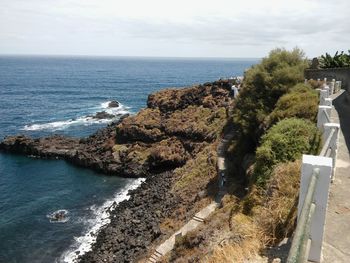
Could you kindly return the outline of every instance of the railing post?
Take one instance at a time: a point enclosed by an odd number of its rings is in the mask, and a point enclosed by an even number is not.
[[[329,86],[330,88],[330,95],[334,94],[335,92],[335,79],[331,79],[333,80],[331,81]]]
[[[328,90],[324,89],[321,89],[320,92],[320,105],[325,105],[325,99],[328,98]]]
[[[319,106],[318,109],[317,122],[317,126],[319,129],[323,129],[323,125],[326,123],[330,122],[327,117],[326,115],[327,113],[329,117],[331,116],[331,112],[332,108],[331,106]]]
[[[332,106],[332,99],[330,98],[325,98],[324,102],[325,104],[325,106]]]
[[[340,89],[341,91],[341,83],[343,82],[339,81],[335,81],[335,93],[339,91]]]
[[[311,242],[309,255],[308,260],[316,262],[321,262],[321,253],[324,229],[328,197],[329,188],[331,180],[332,168],[332,158],[308,155],[303,155],[302,162],[301,180],[300,187],[300,191],[298,207],[298,218],[299,218],[307,191],[310,180],[314,169],[318,168],[320,172],[316,185],[315,193],[312,202],[316,204],[316,208],[313,216],[311,221],[310,236]]]
[[[323,89],[324,90],[328,91],[327,92],[326,94],[327,94],[325,98],[328,98],[330,95],[330,87],[327,85],[325,85]]]

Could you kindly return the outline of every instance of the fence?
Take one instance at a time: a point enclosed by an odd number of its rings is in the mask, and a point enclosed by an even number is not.
[[[334,80],[329,82],[325,79],[326,84],[324,88],[319,90],[320,94],[320,103],[317,118],[317,125],[322,133],[323,146],[319,156],[303,155],[299,197],[297,226],[295,231],[287,261],[287,263],[300,263],[310,261],[321,262],[323,236],[330,183],[334,177],[339,133],[340,127],[338,123],[331,123],[332,100],[330,96],[339,91],[341,87],[341,83]]]

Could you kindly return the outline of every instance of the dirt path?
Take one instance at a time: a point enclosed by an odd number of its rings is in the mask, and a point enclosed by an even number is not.
[[[196,229],[199,225],[203,223],[206,218],[220,205],[221,199],[226,192],[226,180],[227,176],[226,171],[227,166],[225,162],[225,154],[228,147],[229,141],[233,138],[234,134],[234,130],[233,129],[228,129],[219,143],[217,149],[217,153],[218,157],[217,164],[219,182],[219,190],[215,201],[210,204],[199,212],[193,216],[193,218],[177,231],[169,238],[156,248],[156,249],[147,262],[154,263],[158,262],[159,260],[174,248],[175,244],[177,238],[186,235],[190,231]]]

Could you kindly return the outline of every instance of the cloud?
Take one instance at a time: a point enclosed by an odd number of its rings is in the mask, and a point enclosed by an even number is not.
[[[347,11],[350,7],[348,0],[336,0],[331,2],[323,0],[301,0],[287,1],[273,0],[267,1],[249,0],[243,1],[221,0],[212,1],[186,0],[169,1],[151,0],[146,1],[130,0],[126,1],[106,0],[87,0],[83,1],[73,0],[50,1],[38,0],[14,0],[10,1],[0,0],[2,8],[0,12],[0,53],[35,53],[41,50],[50,53],[60,53],[73,54],[85,52],[89,54],[183,56],[262,56],[269,50],[277,46],[293,47],[298,46],[305,49],[308,55],[318,55],[327,51],[332,52],[338,49],[345,49],[350,40],[350,28],[347,24]]]

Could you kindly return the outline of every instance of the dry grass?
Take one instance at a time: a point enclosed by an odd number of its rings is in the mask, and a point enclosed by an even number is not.
[[[280,241],[287,236],[293,231],[296,214],[296,203],[299,186],[300,168],[300,161],[279,164],[274,170],[273,174],[268,183],[267,191],[260,188],[253,187],[243,202],[234,204],[228,198],[223,205],[224,210],[231,209],[232,213],[232,217],[230,220],[230,234],[223,232],[223,236],[229,236],[229,238],[215,246],[210,253],[208,253],[203,262],[213,263],[216,262],[255,262],[255,260],[267,245],[273,245]],[[248,213],[245,215],[240,212]],[[250,209],[247,208],[248,204]]]
[[[260,245],[259,239],[252,239],[243,242],[240,244],[231,244],[216,248],[211,256],[209,256],[203,261],[209,263],[231,263],[248,262],[253,259],[257,257]]]
[[[264,230],[265,234],[270,236],[271,243],[275,244],[293,232],[296,217],[297,199],[298,195],[301,164],[300,159],[298,161],[280,164],[275,168],[272,176],[268,184],[268,186],[264,200],[264,204],[257,209],[257,216],[256,216],[258,223]]]
[[[217,176],[216,165],[217,154],[214,145],[208,146],[202,151],[196,155],[195,159],[189,160],[183,167],[175,169],[175,173],[179,178],[175,185],[174,190],[178,190],[183,191],[187,189],[194,193],[198,193],[197,190],[202,189],[209,183],[209,181]]]
[[[171,165],[180,166],[184,164],[190,156],[189,155],[183,145],[182,142],[175,137],[173,137],[161,141],[156,144],[151,148],[151,152],[149,160],[152,166],[157,166],[166,165],[170,166]]]
[[[225,110],[224,108],[220,108],[216,110],[211,109],[200,106],[190,106],[182,110],[177,110],[172,113],[170,117],[166,119],[163,125],[166,133],[171,134],[179,134],[192,139],[205,140],[211,141],[217,138],[221,132],[226,120]]]
[[[248,195],[242,200],[232,195],[227,194],[222,201],[222,207],[214,212],[206,221],[206,223],[186,235],[181,241],[177,243],[175,249],[164,262],[199,262],[214,263],[218,262],[223,263],[256,262],[260,260],[264,260],[260,255],[268,245],[273,245],[277,243],[286,236],[290,235],[294,227],[296,212],[296,203],[299,186],[300,168],[300,161],[285,163],[280,164],[275,167],[271,177],[267,183],[266,188],[252,187]],[[180,223],[175,220],[170,220],[165,222],[163,227],[177,229]]]
[[[294,162],[282,163],[276,166],[274,169],[271,177],[267,183],[265,189],[253,186],[248,195],[244,199],[242,203],[242,212],[252,217],[264,232],[269,244],[275,244],[291,233],[294,228],[294,224],[296,215],[296,209],[299,186],[300,170],[301,162],[298,160]]]
[[[307,81],[307,82],[311,87],[315,89],[319,88],[321,89],[325,83],[323,80],[319,81],[311,79]]]
[[[262,235],[262,232],[252,219],[248,216],[244,215],[239,212],[232,217],[230,222],[233,227],[231,230],[230,237],[221,241],[217,246],[215,246],[211,253],[205,257],[204,262],[212,263],[221,262],[245,262],[250,259],[254,258],[258,255],[259,251],[264,245],[264,239]]]

